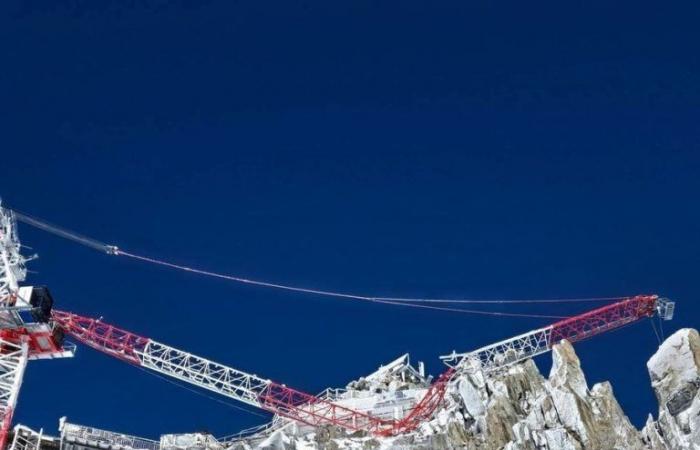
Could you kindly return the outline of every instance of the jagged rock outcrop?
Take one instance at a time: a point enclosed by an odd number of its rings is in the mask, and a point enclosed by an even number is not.
[[[656,423],[650,416],[642,432],[645,439],[654,450],[679,449],[700,450],[700,336],[696,330],[685,329],[679,331],[667,339],[647,364],[652,383],[659,405],[659,414]]]
[[[368,436],[344,436],[340,430],[322,436],[300,429],[280,429],[262,441],[239,444],[241,448],[288,450],[327,449],[395,449],[418,450],[437,449],[492,450],[700,450],[700,336],[696,330],[685,329],[677,332],[666,340],[648,363],[648,369],[659,404],[658,421],[650,417],[641,432],[630,423],[614,396],[612,386],[606,382],[589,387],[579,361],[572,346],[566,341],[553,348],[553,365],[546,379],[531,360],[515,365],[500,373],[485,375],[477,370],[458,376],[449,386],[444,407],[435,413],[435,417],[410,434],[391,438],[376,438]]]

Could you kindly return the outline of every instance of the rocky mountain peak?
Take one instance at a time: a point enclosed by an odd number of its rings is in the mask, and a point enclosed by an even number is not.
[[[647,363],[653,389],[659,401],[658,420],[650,416],[641,432],[632,425],[617,401],[610,383],[599,383],[589,388],[579,359],[572,345],[565,341],[555,345],[552,352],[553,364],[548,377],[544,378],[531,359],[488,375],[476,369],[464,372],[450,382],[443,407],[437,411],[433,419],[410,434],[396,437],[378,438],[362,434],[349,435],[341,430],[316,430],[299,426],[280,427],[263,437],[257,437],[234,444],[233,449],[268,449],[291,450],[312,449],[401,450],[453,449],[476,450],[700,450],[700,336],[696,330],[683,329],[670,336]],[[392,383],[386,377],[391,373],[405,373],[398,359],[390,371],[382,371],[382,383]],[[422,383],[412,383],[413,388],[419,389]]]
[[[700,336],[695,329],[681,329],[668,338],[659,348],[647,364],[652,383],[659,405],[659,414],[656,422],[650,417],[642,432],[654,449],[700,449]]]

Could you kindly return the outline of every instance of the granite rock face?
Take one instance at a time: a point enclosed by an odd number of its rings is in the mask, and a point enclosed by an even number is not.
[[[680,449],[700,450],[700,336],[696,330],[685,329],[679,331],[667,339],[647,364],[652,383],[659,405],[658,421],[654,422],[651,416],[641,432],[653,450]]]
[[[345,435],[340,429],[314,433],[295,427],[281,428],[262,440],[237,443],[234,448],[294,450],[329,449],[394,449],[417,450],[429,449],[508,450],[700,450],[700,336],[696,330],[684,329],[667,338],[647,364],[653,388],[659,402],[658,420],[650,416],[641,432],[632,425],[615,398],[611,384],[604,382],[589,387],[577,356],[572,346],[565,341],[553,348],[553,365],[547,378],[543,376],[531,360],[515,365],[500,373],[485,376],[480,370],[461,375],[452,381],[446,395],[445,404],[432,419],[410,434],[398,437],[380,438],[362,435]]]

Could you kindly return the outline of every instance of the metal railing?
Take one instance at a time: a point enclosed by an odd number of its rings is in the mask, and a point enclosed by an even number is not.
[[[66,442],[99,446],[99,444],[106,444],[110,446],[117,446],[129,448],[137,450],[160,450],[160,443],[152,440],[109,431],[75,424],[63,423],[61,430],[61,439]]]

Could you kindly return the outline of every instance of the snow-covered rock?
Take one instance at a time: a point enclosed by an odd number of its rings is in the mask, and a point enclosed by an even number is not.
[[[700,450],[700,336],[696,330],[685,329],[679,331],[667,339],[647,364],[653,387],[659,402],[658,421],[650,416],[642,431],[635,430],[614,396],[612,385],[606,382],[589,387],[574,348],[566,341],[554,346],[552,353],[553,363],[549,376],[545,378],[530,360],[487,375],[477,370],[462,374],[450,381],[443,405],[430,420],[411,433],[397,437],[379,438],[361,434],[349,435],[338,429],[324,429],[312,434],[307,427],[291,427],[238,445],[244,444],[256,449],[305,450],[309,449],[394,450],[462,449],[467,450]],[[422,386],[422,379],[398,364],[397,360],[385,369],[350,384],[348,388],[392,392],[400,387]],[[366,395],[354,391],[353,395]]]
[[[659,416],[656,423],[650,418],[641,432],[652,449],[685,449],[700,450],[700,336],[696,330],[683,328],[667,339],[647,364],[652,383],[659,405]]]

